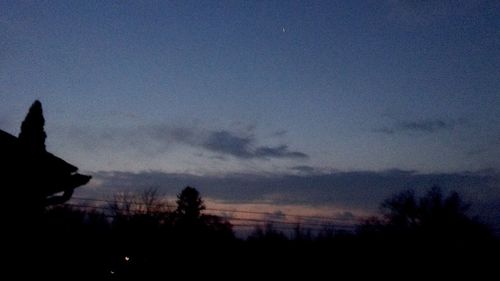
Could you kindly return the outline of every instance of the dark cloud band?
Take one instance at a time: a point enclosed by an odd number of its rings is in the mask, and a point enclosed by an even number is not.
[[[308,158],[308,155],[302,152],[290,150],[287,145],[269,146],[259,146],[257,141],[253,135],[240,134],[227,130],[208,131],[191,128],[179,128],[160,128],[156,131],[150,131],[150,136],[156,140],[162,142],[174,142],[202,148],[209,151],[223,155],[231,156],[242,159],[260,159],[283,158]]]
[[[387,134],[408,133],[435,133],[440,131],[452,129],[456,126],[456,122],[452,121],[448,121],[437,119],[432,120],[428,120],[406,121],[399,121],[391,126],[382,128],[375,131]]]
[[[381,201],[395,193],[407,189],[414,189],[418,192],[423,191],[434,185],[440,186],[446,191],[455,190],[473,203],[489,204],[500,207],[500,174],[495,171],[436,174],[422,174],[411,171],[397,170],[379,172],[361,171],[325,173],[304,173],[300,175],[290,175],[268,174],[261,175],[251,174],[232,174],[217,176],[204,176],[158,172],[142,172],[138,173],[124,172],[100,172],[93,175],[96,181],[100,182],[101,191],[112,193],[121,190],[140,190],[144,188],[157,187],[168,195],[174,195],[183,187],[187,185],[195,186],[206,196],[217,199],[233,202],[250,202],[263,201],[273,198],[273,204],[339,205],[348,208],[362,208],[375,211]],[[302,166],[298,168],[304,170]]]

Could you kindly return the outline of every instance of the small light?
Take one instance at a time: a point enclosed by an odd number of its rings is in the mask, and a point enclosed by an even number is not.
[[[124,257],[125,261],[129,261],[130,259],[130,257],[126,256]]]
[[[114,275],[112,274],[116,273],[112,270],[110,272],[110,274]]]

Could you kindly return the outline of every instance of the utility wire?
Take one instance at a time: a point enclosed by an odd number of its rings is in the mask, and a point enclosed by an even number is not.
[[[281,213],[277,214],[275,213],[254,211],[238,210],[227,209],[215,208],[206,208],[205,210],[209,211],[224,212],[244,214],[253,214],[271,216],[278,216],[293,217],[301,219],[311,220],[334,221],[349,221],[353,222],[358,220],[349,218],[341,218],[322,216],[308,216],[302,215]],[[111,204],[119,203],[133,205],[150,205],[146,203],[124,201],[122,200],[109,200],[89,198],[79,197],[73,197],[72,199],[87,201],[100,202]],[[165,207],[166,204],[162,203],[157,204],[152,204],[152,207],[159,206]]]
[[[293,225],[295,228],[300,226],[329,228],[333,228],[352,229],[356,226],[353,225],[343,224],[334,223],[336,224],[319,223],[309,222],[294,222],[274,220],[270,220],[249,218],[244,218],[232,217],[226,219],[232,221],[236,221],[256,223],[264,224],[281,225]],[[81,204],[67,203],[64,205],[83,209],[106,210],[111,211],[110,207],[99,206],[83,205]],[[109,215],[109,214],[105,217],[115,217],[118,215]],[[251,225],[247,224],[247,225],[255,227],[255,225]]]

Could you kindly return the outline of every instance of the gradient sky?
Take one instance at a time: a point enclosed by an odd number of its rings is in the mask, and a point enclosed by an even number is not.
[[[384,172],[392,169],[428,174],[498,171],[500,164],[500,2],[492,1],[218,1],[2,1],[0,8],[0,128],[16,135],[30,105],[36,98],[42,102],[46,119],[47,145],[49,150],[90,173],[121,172],[134,174],[151,171],[173,174],[219,176],[229,174],[278,175],[303,175],[360,171]]]

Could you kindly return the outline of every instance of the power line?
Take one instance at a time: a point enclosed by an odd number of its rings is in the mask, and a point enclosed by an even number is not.
[[[262,227],[258,225],[246,224],[232,224],[233,227],[237,229],[250,229],[254,230],[259,228]],[[273,225],[271,230],[286,231],[296,231],[297,229],[296,227],[290,226],[279,226]],[[312,231],[317,232],[323,230],[322,228],[318,228],[308,227],[309,228],[301,229],[301,231]],[[354,229],[350,229],[348,230],[352,230]]]
[[[234,218],[231,220],[242,221],[255,222],[259,223],[278,224],[290,225],[299,226],[303,224],[293,222],[280,221],[272,220],[254,219],[248,218]],[[328,228],[329,227],[351,227],[351,225],[328,224],[322,224],[308,223],[304,223],[304,225],[307,225],[316,226]]]
[[[349,221],[353,222],[357,219],[347,218],[341,218],[322,216],[309,216],[293,214],[279,213],[261,212],[257,211],[237,210],[226,209],[216,208],[206,208],[205,210],[209,211],[224,212],[236,213],[245,214],[253,214],[271,216],[278,216],[293,217],[301,219],[309,220],[313,220],[332,221],[332,222],[339,221]],[[100,202],[108,203],[109,204],[120,203],[132,205],[148,205],[150,204],[138,202],[131,202],[120,200],[109,200],[89,198],[79,197],[73,197],[72,199],[87,201]],[[156,204],[152,204],[152,206],[164,206],[167,204],[161,203]]]
[[[99,209],[97,210],[110,210],[110,208],[109,207],[97,206],[84,205],[80,204],[67,203],[64,205],[69,206],[80,208]]]
[[[236,221],[257,223],[264,224],[272,224],[273,226],[278,225],[294,225],[293,230],[294,229],[300,226],[313,227],[331,228],[352,229],[356,226],[352,225],[344,224],[327,224],[306,222],[302,223],[296,222],[291,222],[274,220],[270,220],[247,218],[242,218],[235,217],[227,219],[230,221]],[[109,207],[84,205],[80,204],[67,203],[66,205],[68,206],[85,209],[102,210],[106,210],[110,211]],[[115,217],[119,215],[109,215],[109,214],[105,217]],[[256,225],[248,225],[254,227]]]
[[[222,212],[231,212],[238,213],[255,214],[273,216],[282,216],[293,217],[301,219],[323,220],[336,221],[353,221],[353,219],[349,218],[340,218],[321,216],[308,216],[292,214],[281,213],[277,213],[263,212],[256,211],[234,210],[226,209],[212,208],[207,208],[207,210],[217,211]]]
[[[260,227],[264,224],[271,224],[273,229],[282,230],[293,230],[303,226],[305,230],[310,229],[317,231],[321,228],[326,229],[337,229],[353,231],[358,224],[354,224],[354,219],[348,218],[337,218],[322,216],[309,216],[281,213],[276,213],[253,211],[216,208],[206,208],[207,211],[235,213],[236,214],[250,214],[271,216],[280,217],[293,217],[310,221],[295,222],[272,219],[269,220],[256,218],[248,218],[225,216],[226,219],[231,222],[231,225],[236,228],[253,228]],[[92,202],[100,202],[109,204],[108,206],[98,205],[89,205],[70,203],[64,205],[85,209],[102,210],[113,212],[112,204],[120,203],[129,204],[125,206],[130,207],[130,212],[143,211],[145,209],[137,209],[132,206],[146,206],[171,207],[165,203],[151,204],[140,202],[116,200],[111,201],[102,199],[79,197],[74,197],[71,199]],[[499,226],[490,226],[491,230],[496,233],[500,230]],[[120,214],[103,214],[104,216],[113,218]],[[348,221],[353,222],[353,224],[339,223]],[[243,223],[232,223],[235,221]],[[213,213],[208,214],[215,215]],[[243,222],[249,222],[246,224]]]
[[[286,217],[293,217],[301,219],[310,220],[315,220],[312,222],[303,221],[301,222],[291,222],[272,220],[268,220],[249,218],[227,217],[225,218],[231,222],[235,220],[262,223],[287,224],[297,225],[316,226],[330,228],[328,227],[343,228],[347,228],[352,229],[355,225],[343,224],[339,224],[338,221],[346,221],[346,219],[335,218],[329,217],[309,216],[286,214],[280,214],[281,216]],[[206,211],[227,212],[243,214],[254,214],[272,216],[276,216],[275,213],[252,211],[233,210],[225,209],[211,208],[207,208]],[[112,204],[120,201],[111,201],[100,199],[89,198],[79,197],[74,197],[74,199],[87,201],[100,202],[104,202],[110,204]],[[143,205],[147,205],[146,203],[134,202],[121,201],[121,202],[125,204],[142,206]],[[153,206],[164,206],[164,204],[153,204]],[[101,209],[110,209],[103,207],[95,207]],[[83,206],[88,208],[92,206]],[[348,219],[352,222],[354,220]],[[322,222],[318,222],[319,219]],[[332,222],[329,225],[328,222]]]

